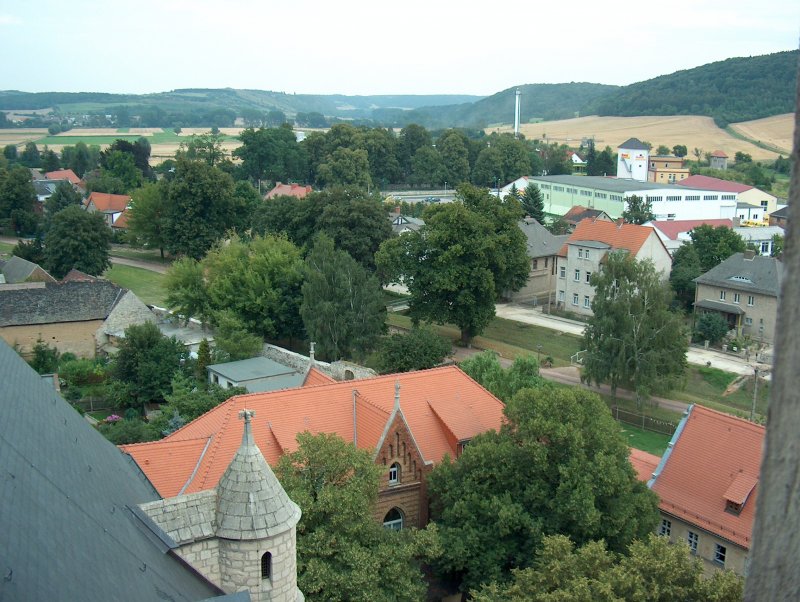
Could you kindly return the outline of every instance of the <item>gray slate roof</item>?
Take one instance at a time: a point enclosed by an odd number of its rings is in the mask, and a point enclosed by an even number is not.
[[[519,227],[525,235],[527,253],[529,258],[535,258],[556,255],[559,251],[564,242],[568,237],[568,235],[560,236],[555,236],[552,234],[536,220],[532,218],[527,218],[518,222]]]
[[[257,357],[220,364],[209,365],[207,369],[216,373],[230,380],[238,382],[272,377],[280,375],[296,373],[295,370],[266,357]]]
[[[694,279],[696,283],[733,289],[778,297],[780,292],[783,275],[783,265],[777,258],[757,255],[750,259],[745,259],[743,253],[736,253],[699,277]]]
[[[783,218],[788,218],[789,208],[788,204],[787,206],[786,206],[775,211],[770,214],[769,213],[770,217]]]
[[[0,287],[0,327],[11,326],[99,320],[104,320],[121,297],[125,290],[105,280],[86,282],[48,283],[32,283],[25,285]]]
[[[21,283],[25,281],[39,265],[17,256],[13,256],[6,261],[2,267],[2,273],[7,283]]]
[[[104,438],[47,384],[4,341],[0,341],[0,504],[0,531],[3,540],[0,549],[0,600],[48,601],[53,600],[109,601],[201,600],[224,593],[177,558],[172,550],[174,544],[137,506],[159,496],[132,460]]]
[[[618,146],[618,148],[623,149],[640,150],[644,150],[649,151],[648,146],[638,139],[634,137],[629,139]]]

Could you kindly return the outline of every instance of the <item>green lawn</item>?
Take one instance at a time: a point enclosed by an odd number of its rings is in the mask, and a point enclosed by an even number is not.
[[[661,456],[667,448],[671,436],[644,430],[619,422],[623,437],[627,440],[629,446],[655,455]]]
[[[670,392],[668,396],[674,399],[694,403],[698,403],[717,410],[743,417],[749,417],[753,398],[753,380],[752,376],[745,381],[738,390],[728,395],[724,395],[726,388],[739,376],[718,369],[690,365],[687,371],[686,384],[683,389]],[[756,408],[756,413],[762,416],[766,415],[769,400],[770,388],[770,383],[760,379],[758,387],[758,398]]]
[[[169,257],[161,258],[159,249],[136,249],[128,247],[116,246],[112,246],[110,253],[111,256],[145,261],[167,265],[171,265],[174,259]]]
[[[473,345],[478,348],[496,350],[501,356],[512,359],[520,355],[537,354],[537,345],[541,344],[541,359],[549,355],[553,357],[555,366],[565,366],[570,364],[570,356],[581,349],[581,338],[567,334],[560,334],[548,329],[495,317],[481,336],[473,338]],[[451,325],[433,325],[434,329],[441,335],[454,341],[460,338],[459,328]],[[392,313],[387,316],[387,322],[391,325],[407,328],[411,328],[411,320],[408,316]]]
[[[8,243],[0,242],[0,255],[6,255],[10,256],[12,251],[14,247],[14,245]]]
[[[47,136],[36,140],[36,145],[74,145],[80,142],[90,145],[111,145],[118,139],[122,139],[134,144],[142,135],[122,134],[111,134],[109,135],[96,135],[92,136],[86,135],[75,135]]]
[[[144,303],[164,307],[166,295],[164,287],[164,275],[144,269],[121,265],[115,265],[105,271],[104,276],[116,284],[133,291]]]

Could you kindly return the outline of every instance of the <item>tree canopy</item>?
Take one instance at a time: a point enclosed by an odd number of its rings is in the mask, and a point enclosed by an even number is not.
[[[525,189],[521,199],[521,203],[524,210],[527,215],[535,219],[538,223],[543,225],[545,222],[544,207],[544,203],[541,192],[536,184],[529,184]]]
[[[744,251],[746,247],[744,240],[730,228],[723,226],[714,227],[706,224],[694,228],[689,234],[692,245],[696,251],[700,262],[701,273],[705,273],[735,253]]]
[[[632,195],[625,198],[626,207],[622,214],[622,218],[628,223],[639,225],[655,220],[655,216],[652,211],[652,202],[636,195]]]
[[[44,247],[46,269],[56,278],[61,278],[74,268],[93,276],[100,275],[110,266],[109,253],[112,235],[111,230],[106,224],[101,213],[91,213],[76,205],[71,205],[52,216],[49,228],[45,236]]]
[[[467,343],[476,335],[480,333],[494,316],[494,303],[501,293],[520,289],[528,276],[528,261],[524,236],[517,224],[522,212],[518,200],[502,201],[488,191],[465,185],[459,188],[459,197],[455,202],[429,206],[423,215],[426,224],[419,230],[385,241],[375,258],[384,280],[405,282],[411,295],[409,305],[412,319],[454,324],[460,328],[463,342]]]
[[[537,359],[530,355],[517,357],[509,368],[505,369],[501,366],[496,353],[488,350],[480,354],[475,355],[460,363],[460,368],[498,398],[504,401],[508,401],[521,390],[527,388],[537,388],[551,386],[539,374],[539,365]]]
[[[302,516],[297,526],[297,558],[298,586],[309,601],[400,602],[414,602],[424,598],[425,586],[418,559],[434,557],[439,550],[435,527],[420,531],[409,529],[398,531],[384,529],[372,516],[373,506],[377,498],[382,471],[367,451],[358,449],[335,434],[298,434],[298,451],[283,455],[275,471],[286,492],[301,508]]]
[[[507,403],[505,411],[507,421],[498,433],[492,431],[473,438],[457,461],[447,459],[435,467],[429,478],[432,517],[439,529],[444,554],[434,564],[438,572],[457,579],[465,592],[485,583],[508,580],[512,569],[529,567],[545,535],[564,534],[580,544],[604,538],[612,550],[622,551],[636,538],[643,537],[655,527],[658,517],[656,496],[637,478],[628,458],[629,450],[606,406],[594,393],[578,389],[522,389]]]
[[[630,387],[636,394],[639,405],[653,389],[673,385],[685,374],[688,339],[680,316],[671,310],[672,291],[656,271],[651,261],[633,259],[623,252],[610,252],[602,270],[591,275],[591,283],[595,290],[592,306],[593,316],[589,319],[585,332],[586,359],[582,379],[595,383],[608,382],[614,392],[618,386]]]
[[[436,333],[430,326],[420,325],[405,333],[395,333],[381,340],[378,351],[378,365],[382,373],[393,373],[432,368],[442,362],[444,358],[451,353],[451,342]]]

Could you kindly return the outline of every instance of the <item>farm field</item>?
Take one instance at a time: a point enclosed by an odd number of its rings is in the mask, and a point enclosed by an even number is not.
[[[47,128],[15,128],[13,129],[0,129],[0,146],[4,147],[10,144],[19,145],[23,145],[27,142],[32,141],[36,141],[43,137],[48,135]]]
[[[521,132],[529,139],[542,139],[546,136],[549,141],[576,146],[580,145],[582,138],[594,136],[598,149],[610,145],[615,151],[617,146],[632,136],[651,143],[655,146],[662,144],[671,147],[678,144],[685,144],[691,152],[695,147],[707,152],[722,150],[732,158],[738,150],[750,154],[754,160],[774,160],[778,154],[736,137],[716,126],[712,118],[700,116],[601,117],[589,116],[566,120],[521,124]],[[793,127],[791,114],[732,125],[733,129],[752,139],[770,143],[780,148],[790,148]],[[494,131],[512,132],[512,125],[486,129],[487,133]]]

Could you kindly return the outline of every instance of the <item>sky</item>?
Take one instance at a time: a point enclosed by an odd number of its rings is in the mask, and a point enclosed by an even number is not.
[[[0,90],[137,93],[161,92],[179,88],[247,88],[295,93],[364,95],[381,94],[491,94],[520,84],[578,82],[624,85],[719,60],[797,49],[800,42],[800,0],[727,1],[687,0],[625,2],[506,0],[479,2],[472,0],[215,0],[0,0]]]

